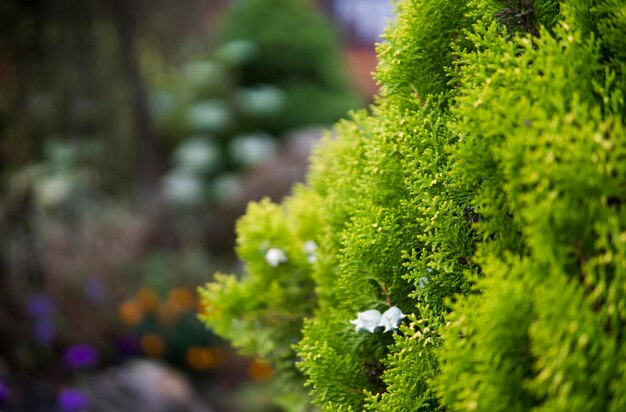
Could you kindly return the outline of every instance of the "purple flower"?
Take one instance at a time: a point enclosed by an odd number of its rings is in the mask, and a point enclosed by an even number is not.
[[[71,346],[64,351],[63,361],[66,367],[73,370],[90,368],[96,366],[98,363],[99,357],[97,352],[91,345],[85,344],[79,344]]]
[[[33,333],[35,341],[43,345],[48,345],[52,343],[56,338],[56,330],[53,323],[50,319],[42,318],[44,319],[36,320],[33,326]]]
[[[27,297],[26,304],[26,311],[31,317],[33,319],[50,318],[54,313],[54,302],[50,296],[42,293],[41,294],[32,294]]]
[[[61,410],[65,412],[72,412],[84,410],[88,408],[90,404],[89,399],[85,393],[79,390],[70,388],[66,388],[61,391],[58,398],[58,404]]]
[[[106,296],[106,291],[104,285],[100,279],[93,276],[89,276],[86,280],[84,286],[84,292],[87,298],[93,303],[102,303]]]
[[[7,383],[1,380],[0,381],[0,405],[1,405],[5,404],[8,400],[10,396],[10,389]]]

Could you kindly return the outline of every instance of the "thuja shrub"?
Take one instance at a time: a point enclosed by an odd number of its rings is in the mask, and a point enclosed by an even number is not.
[[[626,347],[623,343],[626,317],[626,143],[624,94],[626,50],[626,2],[614,0],[580,1],[478,1],[405,0],[398,3],[398,17],[379,47],[381,93],[370,112],[355,112],[351,120],[338,123],[313,153],[307,181],[279,206],[266,201],[251,206],[238,225],[238,252],[246,264],[243,276],[219,276],[203,290],[206,323],[245,352],[267,358],[294,387],[303,382],[313,404],[324,410],[434,411],[619,410],[626,409]]]

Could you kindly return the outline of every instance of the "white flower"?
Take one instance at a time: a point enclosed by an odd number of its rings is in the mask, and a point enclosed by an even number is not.
[[[315,241],[311,240],[309,240],[305,242],[303,246],[303,250],[307,253],[315,253],[318,247]]]
[[[284,251],[280,249],[276,248],[270,248],[265,255],[265,259],[268,264],[273,267],[277,267],[279,265],[288,261],[288,259]]]
[[[421,289],[425,287],[429,282],[429,279],[426,277],[422,277],[418,279],[418,288]]]
[[[381,315],[380,322],[378,326],[384,326],[384,332],[388,332],[388,331],[397,329],[400,322],[404,317],[406,317],[398,307],[395,306],[391,307]]]
[[[215,171],[220,165],[220,148],[208,138],[201,136],[189,138],[176,149],[173,156],[178,169],[193,175]]]
[[[203,133],[220,133],[228,130],[233,124],[233,115],[230,108],[222,101],[215,99],[198,101],[187,109],[187,125],[196,132]]]
[[[261,164],[271,159],[276,153],[278,145],[275,139],[267,133],[257,133],[255,134],[249,134],[239,135],[231,139],[228,150],[231,157],[238,163],[244,166],[253,166]]]
[[[236,100],[239,109],[246,114],[254,117],[261,118],[279,113],[285,106],[286,100],[286,96],[284,91],[276,87],[267,85],[256,86],[256,87],[241,89],[236,93]]]
[[[311,264],[317,262],[317,258],[316,251],[318,247],[316,243],[312,240],[311,240],[304,242],[303,249],[307,255],[307,262]]]
[[[204,191],[202,182],[199,177],[184,170],[179,169],[175,169],[165,175],[162,180],[162,194],[167,201],[177,204],[187,206],[193,206],[202,202]]]
[[[357,332],[362,329],[366,330],[372,333],[380,324],[382,314],[378,310],[373,309],[358,313],[357,319],[353,320],[350,320],[350,323],[354,324]]]
[[[35,185],[35,195],[38,202],[44,206],[56,206],[62,203],[68,199],[72,193],[73,185],[71,179],[65,176],[49,176],[44,178]]]

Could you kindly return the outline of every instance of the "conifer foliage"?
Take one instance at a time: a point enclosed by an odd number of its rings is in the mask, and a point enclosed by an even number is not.
[[[626,2],[620,0],[570,1],[404,0],[398,4],[399,16],[379,48],[381,93],[370,113],[358,112],[341,123],[319,144],[311,160],[308,181],[278,206],[265,201],[251,206],[238,225],[238,252],[247,265],[243,277],[220,276],[203,290],[206,323],[245,352],[265,356],[290,383],[304,383],[313,405],[325,410],[428,411],[626,411],[626,179],[626,142],[624,93],[626,89]],[[375,320],[395,306],[404,314],[381,328]],[[270,248],[282,251],[281,260],[267,259]]]

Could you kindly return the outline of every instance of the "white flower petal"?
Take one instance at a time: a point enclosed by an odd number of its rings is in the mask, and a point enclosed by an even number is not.
[[[318,247],[315,241],[311,240],[307,240],[303,245],[303,251],[306,252],[307,256],[307,262],[311,264],[313,264],[318,261],[317,260],[317,256],[316,252]]]
[[[381,318],[381,313],[377,310],[373,309],[358,313],[357,317],[358,318],[349,322],[355,325],[355,331],[366,330],[372,333],[379,325]]]
[[[429,282],[429,279],[426,277],[420,277],[422,278],[418,279],[418,288],[421,289],[425,287]]]
[[[277,267],[279,265],[288,261],[288,259],[284,251],[280,249],[276,248],[270,248],[265,255],[265,259],[268,264],[273,267]]]
[[[318,247],[318,246],[315,241],[311,240],[309,240],[304,243],[303,248],[304,251],[309,254],[315,253]]]
[[[398,307],[395,306],[391,307],[381,315],[380,322],[378,326],[384,327],[384,332],[386,332],[397,329],[400,322],[404,317],[406,317]]]

